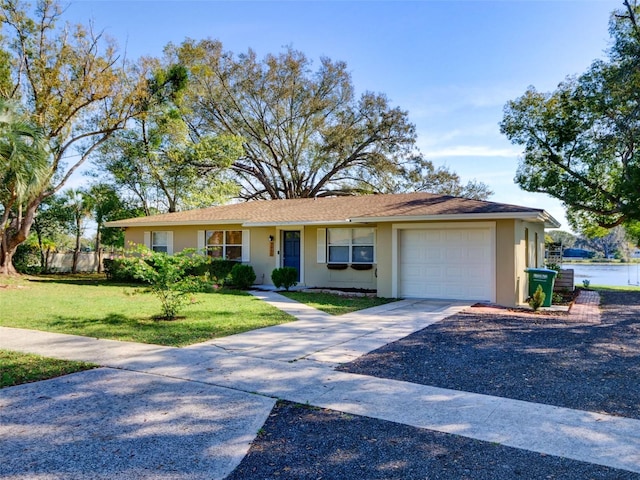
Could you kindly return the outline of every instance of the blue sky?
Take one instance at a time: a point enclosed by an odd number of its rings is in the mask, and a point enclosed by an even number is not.
[[[543,195],[521,191],[513,182],[520,150],[499,133],[499,124],[505,102],[520,96],[530,84],[542,91],[550,91],[568,75],[583,73],[594,59],[603,57],[609,44],[608,22],[611,11],[622,7],[622,1],[601,0],[403,1],[130,1],[96,0],[70,2],[64,17],[71,22],[93,20],[95,26],[115,38],[131,59],[144,55],[159,56],[167,42],[179,43],[186,37],[197,39],[210,37],[220,40],[227,49],[239,54],[251,47],[260,56],[281,51],[284,46],[291,46],[316,60],[323,56],[347,62],[357,92],[372,91],[385,93],[392,103],[408,111],[410,120],[417,126],[419,148],[435,165],[446,165],[459,174],[465,182],[474,178],[489,184],[495,193],[490,200],[546,209],[569,230],[560,202]]]

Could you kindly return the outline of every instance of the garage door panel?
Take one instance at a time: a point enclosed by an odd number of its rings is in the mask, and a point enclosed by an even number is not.
[[[398,267],[399,293],[401,297],[428,298],[446,298],[472,300],[492,300],[494,279],[493,268],[493,237],[489,228],[455,228],[438,230],[430,229],[409,229],[399,231],[398,253],[399,263]]]

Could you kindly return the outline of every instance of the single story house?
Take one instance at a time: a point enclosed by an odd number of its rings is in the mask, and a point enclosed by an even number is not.
[[[299,270],[299,284],[314,287],[376,289],[378,296],[400,298],[436,298],[495,302],[509,307],[523,303],[527,295],[527,267],[541,267],[544,260],[544,227],[558,227],[559,223],[544,210],[499,203],[425,193],[408,193],[279,200],[261,200],[110,222],[106,226],[124,228],[126,243],[143,244],[152,249],[171,253],[192,247],[211,257],[233,259],[252,265],[256,273],[258,284],[271,284],[271,273],[274,268],[289,265]]]

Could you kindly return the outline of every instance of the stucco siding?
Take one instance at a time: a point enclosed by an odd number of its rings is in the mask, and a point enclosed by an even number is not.
[[[262,227],[260,228],[253,228],[249,229],[250,233],[250,259],[249,264],[252,265],[256,274],[256,284],[272,285],[271,274],[276,265],[277,260],[276,239],[276,229],[273,227]],[[273,236],[273,250],[268,236]]]
[[[365,225],[376,228],[375,241],[375,263],[370,270],[355,270],[350,267],[343,270],[334,270],[327,268],[326,259],[319,258],[318,237],[319,229],[364,227],[357,224],[272,227],[258,227],[246,228],[239,224],[223,225],[197,225],[166,227],[128,227],[125,232],[125,244],[145,244],[145,232],[156,231],[173,231],[173,249],[175,253],[188,248],[199,248],[198,234],[203,230],[248,230],[250,234],[250,255],[249,262],[254,268],[259,284],[272,285],[271,272],[283,263],[280,253],[282,232],[286,230],[301,230],[301,256],[302,284],[312,287],[360,288],[376,290],[379,297],[392,297],[397,288],[398,278],[394,278],[394,258],[398,258],[397,252],[392,251],[399,246],[394,240],[394,231],[392,222]],[[526,268],[530,266],[542,266],[544,262],[544,226],[540,223],[509,219],[483,223],[495,225],[495,294],[497,303],[507,306],[513,306],[524,302],[528,292]],[[406,222],[396,222],[405,229],[421,223]],[[461,222],[461,226],[473,224],[473,222]],[[448,226],[458,222],[446,222]],[[435,226],[443,222],[432,222]],[[273,243],[268,237],[273,236]],[[420,222],[425,225],[431,222]]]
[[[327,262],[318,263],[318,256],[317,241],[319,229],[334,228],[357,228],[357,225],[348,225],[342,226],[328,225],[326,226],[319,226],[305,227],[304,243],[305,241],[304,256],[305,267],[304,274],[305,285],[312,287],[356,288],[376,290],[377,286],[376,275],[376,264],[369,270],[358,271],[349,267],[343,270],[332,270],[327,267]],[[376,244],[377,256],[381,249]]]
[[[496,222],[496,303],[507,306],[515,306],[518,296],[519,285],[520,279],[516,272],[515,266],[518,262],[517,257],[517,252],[514,246],[515,230],[514,220],[501,220]]]
[[[528,268],[540,268],[544,266],[544,225],[538,223],[519,221],[514,221],[514,250],[516,254],[516,261],[514,267],[514,273],[517,279],[517,286],[515,304],[521,304],[525,303],[528,296],[528,275],[525,270]]]

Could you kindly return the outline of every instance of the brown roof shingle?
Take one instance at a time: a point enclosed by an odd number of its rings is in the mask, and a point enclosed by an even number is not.
[[[397,220],[439,216],[446,217],[468,217],[487,218],[491,216],[517,218],[527,218],[538,217],[550,226],[559,226],[558,222],[541,209],[537,209],[500,203],[425,193],[409,193],[405,194],[381,194],[357,196],[329,197],[281,200],[263,200],[238,203],[187,211],[109,222],[108,226],[126,227],[155,225],[237,223],[249,226],[254,225],[328,223],[345,223],[351,221]]]

